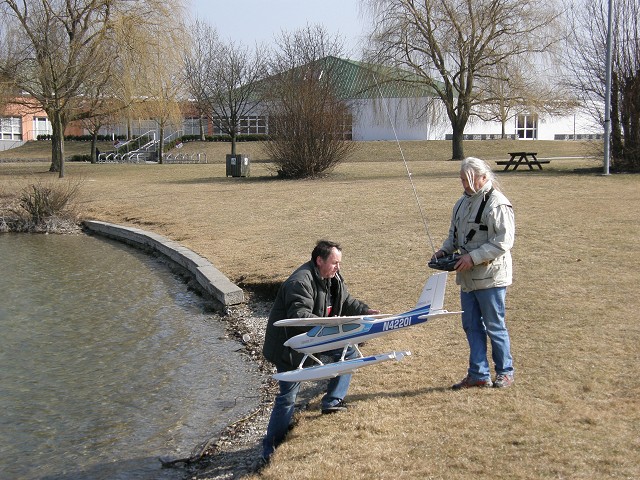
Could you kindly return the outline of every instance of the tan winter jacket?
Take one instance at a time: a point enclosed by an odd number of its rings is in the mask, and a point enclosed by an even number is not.
[[[512,260],[510,252],[514,242],[515,224],[512,205],[502,193],[492,188],[491,182],[487,182],[479,191],[472,195],[464,194],[456,203],[453,209],[449,235],[441,248],[448,254],[458,251],[470,254],[475,266],[470,270],[456,273],[456,282],[464,292],[496,287],[506,287],[512,283]],[[486,203],[478,222],[478,212],[485,197]]]

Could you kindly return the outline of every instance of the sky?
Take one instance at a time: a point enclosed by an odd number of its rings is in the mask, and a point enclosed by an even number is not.
[[[338,34],[343,38],[346,55],[356,60],[361,52],[362,36],[366,33],[368,20],[361,16],[360,0],[242,0],[238,1],[220,0],[188,0],[190,4],[189,12],[194,17],[205,20],[215,27],[222,39],[228,38],[252,47],[255,42],[273,45],[275,37],[283,31],[291,33],[308,25],[322,24],[331,36]]]

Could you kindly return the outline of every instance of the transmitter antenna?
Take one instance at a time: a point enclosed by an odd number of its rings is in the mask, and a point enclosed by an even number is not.
[[[379,94],[380,99],[384,106],[394,135],[395,140],[399,149],[414,195],[425,230],[434,256],[436,252],[429,228],[429,224],[419,199],[409,166],[398,138],[395,126],[388,106],[383,98],[381,89],[375,74],[372,74]]]

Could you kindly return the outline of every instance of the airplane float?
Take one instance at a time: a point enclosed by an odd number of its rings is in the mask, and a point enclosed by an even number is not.
[[[365,357],[358,348],[358,344],[403,328],[423,323],[437,317],[459,314],[463,312],[450,312],[443,309],[447,277],[447,271],[433,275],[429,278],[414,309],[397,315],[383,314],[372,315],[298,318],[278,320],[274,325],[281,327],[293,326],[312,327],[307,333],[296,335],[283,344],[305,355],[296,370],[274,374],[273,378],[280,381],[297,382],[330,378],[349,373],[363,367],[390,360],[400,360],[412,354],[408,351],[395,351]],[[340,360],[332,363],[325,364],[314,354],[343,348]],[[353,347],[358,354],[357,358],[345,359],[349,347]],[[308,357],[317,363],[310,367],[302,368]]]

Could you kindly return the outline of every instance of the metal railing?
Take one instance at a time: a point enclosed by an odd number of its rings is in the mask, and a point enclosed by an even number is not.
[[[97,163],[144,163],[152,158],[157,159],[157,147],[159,142],[156,138],[156,131],[149,131],[139,137],[118,145],[115,151],[112,152],[100,153],[97,158]],[[164,153],[162,159],[164,163],[171,163],[175,164],[184,163],[208,163],[207,158],[205,153]],[[181,136],[181,132],[174,132],[163,139],[163,143],[169,143],[176,138]],[[147,138],[150,140],[140,146],[141,141]],[[131,145],[137,145],[136,149],[131,149]]]

